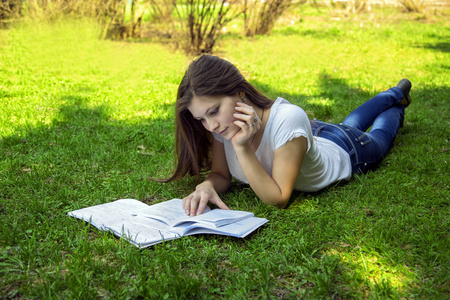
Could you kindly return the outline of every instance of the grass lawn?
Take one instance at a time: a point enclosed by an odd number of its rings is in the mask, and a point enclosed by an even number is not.
[[[281,96],[313,113],[315,118],[338,123],[354,108],[379,92],[395,85],[404,76],[413,82],[411,106],[407,108],[404,127],[400,131],[392,150],[377,170],[314,194],[295,193],[288,209],[281,210],[263,205],[249,187],[236,182],[223,198],[232,209],[251,211],[257,216],[269,219],[269,223],[245,239],[208,235],[186,237],[140,250],[128,243],[65,215],[68,211],[124,198],[135,198],[150,204],[187,195],[196,185],[191,178],[169,184],[155,183],[148,178],[168,176],[173,168],[173,123],[176,89],[191,58],[162,44],[99,41],[96,26],[88,22],[62,22],[49,26],[41,24],[26,25],[0,32],[0,298],[133,298],[171,299],[252,298],[286,299],[299,298],[420,298],[446,299],[450,297],[449,256],[450,72],[450,23],[448,18],[436,17],[431,20],[415,20],[413,16],[398,19],[382,15],[340,21],[324,16],[310,15],[306,9],[301,22],[276,27],[271,36],[246,39],[230,34],[221,39],[218,55],[233,61],[252,83],[272,98]]]

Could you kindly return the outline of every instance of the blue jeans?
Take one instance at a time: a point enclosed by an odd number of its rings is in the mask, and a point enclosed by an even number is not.
[[[352,174],[366,172],[376,167],[388,153],[391,147],[399,129],[403,124],[404,114],[405,107],[400,103],[404,95],[403,91],[399,87],[394,87],[386,91],[381,93],[366,102],[350,113],[346,119],[340,124],[333,124],[315,120],[311,121],[312,132],[314,136],[318,136],[332,141],[344,149],[350,156],[352,167]],[[365,131],[372,125],[370,132]]]

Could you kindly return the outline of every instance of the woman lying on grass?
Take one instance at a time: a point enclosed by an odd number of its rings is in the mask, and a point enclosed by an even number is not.
[[[182,80],[178,90],[176,109],[176,140],[178,164],[173,176],[167,182],[179,179],[189,174],[199,177],[202,172],[210,171],[205,180],[196,187],[195,191],[183,199],[183,206],[189,216],[201,214],[209,201],[223,209],[229,209],[217,194],[226,192],[230,186],[232,177],[249,185],[264,203],[282,208],[286,207],[294,189],[307,192],[317,191],[337,181],[350,179],[353,174],[370,170],[376,167],[389,152],[398,130],[402,126],[405,108],[411,101],[409,94],[412,85],[408,79],[402,79],[397,86],[379,94],[356,109],[341,124],[331,124],[316,120],[309,120],[303,109],[281,98],[273,101],[262,94],[244,78],[236,67],[227,61],[213,56],[203,55],[191,63]],[[371,126],[370,132],[364,132]]]

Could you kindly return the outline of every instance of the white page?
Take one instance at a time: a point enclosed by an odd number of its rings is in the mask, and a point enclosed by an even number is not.
[[[175,223],[171,226],[177,226],[185,222],[196,222],[202,224],[209,225],[213,225],[214,227],[218,227],[247,218],[255,216],[250,212],[230,210],[219,209],[215,209],[197,216],[193,217],[187,217],[182,219]]]
[[[181,220],[188,220],[192,219],[195,220],[198,216],[192,218],[186,215],[184,210],[182,206],[182,199],[173,199],[168,201],[167,201],[150,206],[139,212],[140,216],[162,220],[168,224],[171,225],[178,223]],[[204,214],[212,210],[206,205],[204,212]]]
[[[117,236],[122,237],[123,235],[132,241],[137,246],[149,246],[167,240],[178,238],[181,236],[182,232],[178,232],[171,231],[171,227],[165,224],[165,223],[143,217],[135,216],[121,223],[115,224],[109,227]]]
[[[120,223],[125,220],[129,218],[132,214],[138,214],[142,210],[149,206],[137,200],[131,199],[122,199],[113,202],[107,203],[102,204],[81,209],[69,212],[68,215],[84,220],[88,222],[90,221],[92,225],[100,229],[107,227],[116,223]]]
[[[184,235],[205,234],[219,234],[243,238],[252,232],[259,227],[268,222],[266,218],[251,217],[238,222],[233,223],[216,228],[212,227],[208,228],[194,224],[186,228]]]
[[[212,210],[208,207],[206,207],[202,215],[191,217],[186,215],[182,205],[182,199],[173,199],[168,201],[149,206],[140,212],[139,215],[162,220],[172,226],[177,226],[184,222],[197,222],[205,224],[212,223],[217,227],[236,221],[244,219],[248,217],[254,217],[253,213],[241,211],[217,209]]]
[[[102,230],[110,230],[116,235],[120,237],[124,234],[135,244],[146,244],[150,243],[161,242],[161,239],[168,240],[182,235],[183,229],[174,230],[168,225],[160,221],[139,216],[141,211],[147,209],[149,206],[137,200],[131,199],[122,199],[112,202],[98,205],[77,210],[68,213],[68,215],[90,222],[94,226]],[[122,231],[125,227],[125,232]]]

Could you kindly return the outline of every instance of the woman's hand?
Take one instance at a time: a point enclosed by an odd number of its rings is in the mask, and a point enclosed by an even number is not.
[[[196,190],[188,196],[183,199],[183,207],[187,215],[191,216],[191,217],[202,214],[208,202],[213,203],[221,209],[229,209],[225,203],[221,200],[214,188],[211,182],[205,181],[198,185],[197,184]]]
[[[254,108],[252,106],[239,102],[237,102],[233,116],[236,120],[232,123],[241,128],[231,139],[232,144],[235,146],[250,146],[251,143],[255,135],[262,126],[262,122]]]

